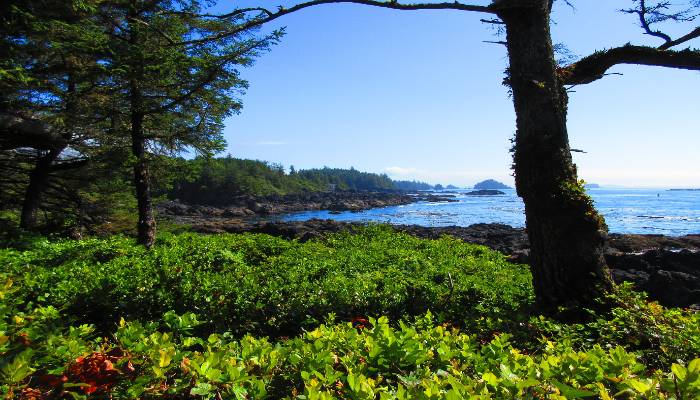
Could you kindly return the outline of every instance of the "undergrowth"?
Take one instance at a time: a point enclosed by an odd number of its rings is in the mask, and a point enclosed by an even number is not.
[[[377,225],[356,232],[335,234],[318,241],[302,243],[261,235],[164,235],[150,252],[142,249],[126,238],[47,241],[38,237],[21,247],[0,250],[0,394],[9,399],[107,398],[220,399],[296,398],[301,399],[329,399],[597,398],[692,399],[700,397],[700,317],[691,311],[660,307],[626,285],[604,300],[614,305],[606,314],[591,313],[588,323],[565,324],[534,313],[528,268],[508,263],[501,254],[447,237],[437,240],[421,240]]]

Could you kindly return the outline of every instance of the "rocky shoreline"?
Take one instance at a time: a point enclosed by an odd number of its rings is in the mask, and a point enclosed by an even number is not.
[[[334,191],[332,192],[313,192],[287,195],[253,196],[248,195],[232,197],[226,201],[228,205],[221,207],[206,205],[189,205],[176,200],[163,202],[157,207],[160,214],[177,219],[181,217],[196,217],[209,219],[224,218],[247,218],[283,214],[302,211],[327,210],[340,212],[347,211],[360,211],[375,208],[410,204],[419,201],[442,202],[456,202],[455,195],[435,195],[427,193],[414,194],[410,195],[402,192],[374,192]]]
[[[681,237],[671,237],[660,235],[611,234],[605,256],[614,279],[617,283],[625,281],[633,282],[638,289],[649,293],[650,297],[667,306],[700,308],[700,235],[689,235]],[[333,232],[352,229],[362,224],[316,219],[306,221],[276,222],[257,220],[249,217],[268,215],[272,213],[265,202],[257,202],[265,213],[245,212],[245,217],[239,217],[240,212],[232,213],[226,209],[201,206],[189,206],[174,202],[161,206],[161,213],[177,223],[189,225],[191,230],[202,233],[245,232],[265,233],[290,239],[305,241]],[[524,229],[501,224],[477,224],[466,227],[427,227],[415,225],[393,225],[394,229],[422,238],[438,238],[444,235],[450,235],[470,243],[481,244],[508,255],[511,261],[526,264],[529,260],[529,243]],[[314,202],[314,209],[357,210],[369,208],[376,203],[382,206],[405,204],[421,200],[435,201],[439,200],[397,194],[393,196],[363,194],[359,198],[339,197],[336,203]],[[292,202],[287,205],[278,205],[271,211],[284,210],[279,212],[300,211],[302,207]]]

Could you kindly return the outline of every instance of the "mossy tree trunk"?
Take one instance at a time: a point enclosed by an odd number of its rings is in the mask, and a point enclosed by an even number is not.
[[[558,77],[549,27],[551,2],[547,0],[525,1],[502,1],[497,15],[506,23],[508,53],[510,62],[508,81],[511,88],[517,121],[514,155],[514,166],[517,192],[525,204],[526,226],[531,248],[531,267],[537,303],[545,310],[552,310],[558,307],[595,307],[595,300],[613,287],[603,252],[608,230],[603,219],[596,211],[577,179],[576,168],[572,161],[566,125],[567,93]]]

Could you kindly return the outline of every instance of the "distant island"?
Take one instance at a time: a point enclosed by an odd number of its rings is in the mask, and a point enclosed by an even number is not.
[[[600,188],[600,185],[595,183],[588,183],[584,185],[585,188],[594,189]]]
[[[481,189],[479,190],[474,191],[466,193],[465,194],[465,195],[476,196],[490,196],[503,195],[507,194],[499,190],[489,189]]]
[[[673,188],[671,189],[667,189],[670,191],[700,191],[700,188]]]
[[[481,190],[507,189],[512,189],[511,187],[499,182],[492,179],[488,179],[474,185],[474,189]]]

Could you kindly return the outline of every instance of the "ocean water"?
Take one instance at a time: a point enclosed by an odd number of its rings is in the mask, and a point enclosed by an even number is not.
[[[469,190],[443,191],[442,194],[453,194],[459,202],[449,203],[417,202],[413,204],[373,209],[360,212],[343,212],[339,214],[333,214],[327,211],[309,211],[290,214],[280,217],[284,221],[301,221],[313,218],[332,219],[342,221],[380,222],[395,224],[413,224],[432,227],[449,226],[467,226],[477,223],[501,223],[517,227],[525,226],[524,205],[514,190],[503,190],[507,195],[495,196],[464,196]],[[587,190],[595,203],[596,208],[602,213],[612,233],[627,233],[660,234],[675,236],[690,234],[700,234],[700,191],[673,191],[665,189],[596,188]]]

